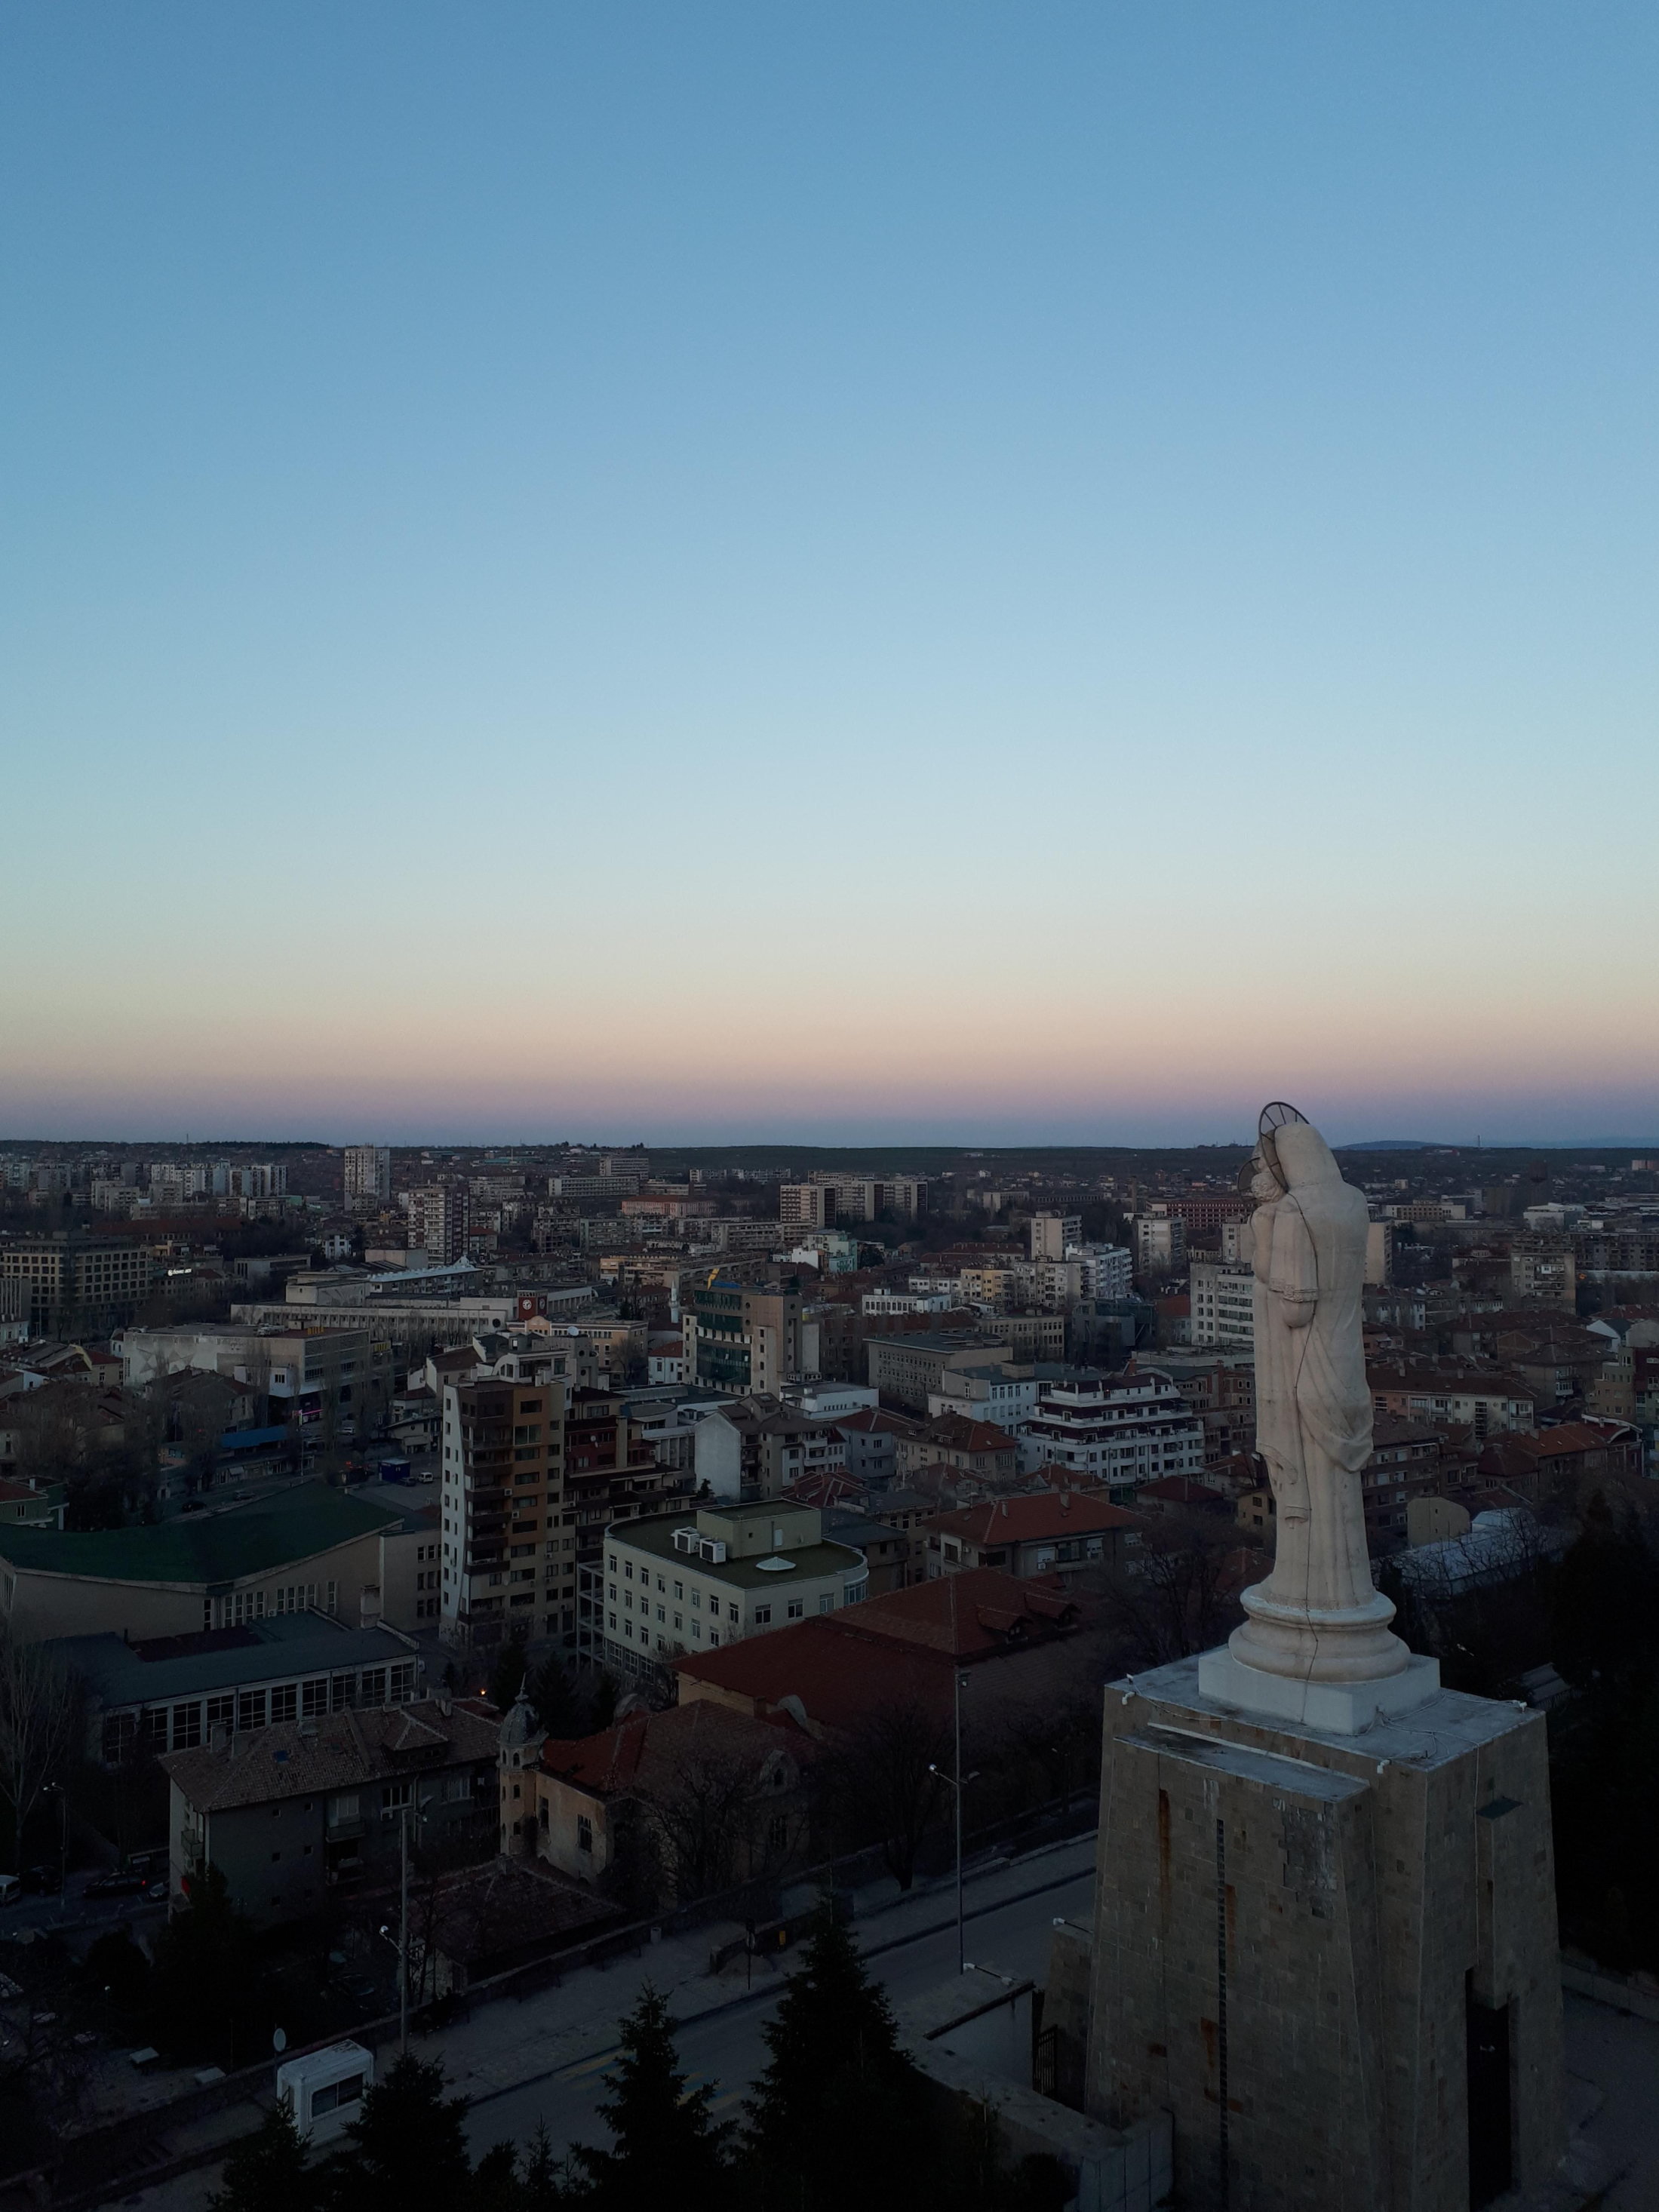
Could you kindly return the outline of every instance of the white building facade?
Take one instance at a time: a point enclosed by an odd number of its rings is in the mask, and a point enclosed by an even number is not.
[[[1196,1346],[1215,1346],[1254,1352],[1255,1276],[1253,1267],[1207,1261],[1194,1262],[1189,1271],[1191,1342]]]
[[[1151,1370],[1117,1376],[1080,1377],[1042,1387],[1036,1412],[1020,1432],[1022,1471],[1054,1468],[1079,1481],[1125,1491],[1173,1474],[1201,1478],[1204,1463],[1204,1433],[1202,1422],[1167,1375]]]

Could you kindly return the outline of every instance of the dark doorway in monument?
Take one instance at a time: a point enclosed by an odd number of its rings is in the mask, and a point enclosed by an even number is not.
[[[1467,2074],[1471,2212],[1476,2212],[1510,2189],[1512,2180],[1510,2008],[1492,2008],[1477,2001],[1471,1987],[1467,1993]]]

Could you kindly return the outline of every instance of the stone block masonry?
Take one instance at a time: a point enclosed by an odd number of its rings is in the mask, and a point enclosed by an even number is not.
[[[1200,1693],[1195,1658],[1108,1688],[1085,2104],[1091,2114],[1121,2128],[1160,2109],[1173,2115],[1176,2183],[1182,2204],[1243,2212],[1289,2205],[1361,2212],[1466,2212],[1514,2182],[1537,2188],[1553,2170],[1562,2144],[1562,2022],[1543,1717],[1452,1692],[1353,1736],[1231,1711]]]

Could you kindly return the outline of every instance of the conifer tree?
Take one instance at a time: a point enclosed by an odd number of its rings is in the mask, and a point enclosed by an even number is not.
[[[332,2163],[331,2172],[334,2201],[341,2207],[385,2206],[398,2212],[453,2212],[467,2203],[471,2169],[465,2134],[467,2098],[445,2099],[443,2064],[403,2055],[364,2098],[362,2118],[346,2129],[352,2147]]]
[[[909,2208],[927,2199],[921,2081],[898,2045],[896,2025],[884,1992],[872,1983],[849,1933],[827,1899],[799,1969],[792,1975],[774,2020],[762,2030],[771,2057],[747,2105],[747,2144],[763,2205],[785,2212],[830,2212],[854,2192],[863,2212],[890,2206]],[[856,2185],[849,2173],[849,2160],[856,2160]]]
[[[305,2150],[287,2105],[279,2103],[268,2113],[258,2130],[234,2147],[225,2161],[222,2188],[209,2198],[210,2212],[310,2212],[319,2199],[316,2176],[307,2169]]]
[[[601,2212],[638,2212],[641,2205],[672,2201],[677,2212],[714,2212],[731,2195],[725,2148],[726,2129],[713,2123],[708,2108],[713,2092],[708,2086],[693,2088],[679,2064],[665,1998],[647,1983],[635,2010],[620,2026],[621,2056],[607,2079],[611,2094],[597,2109],[612,2130],[615,2148],[606,2151],[575,2146],[572,2159],[592,2184],[592,2201]]]

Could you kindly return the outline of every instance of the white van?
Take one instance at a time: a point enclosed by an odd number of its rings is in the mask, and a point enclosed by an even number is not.
[[[279,2100],[287,2106],[301,2137],[311,2144],[325,2143],[343,2135],[347,2125],[361,2116],[363,2098],[374,2081],[373,2053],[349,2039],[290,2059],[277,2067],[276,2083]]]

